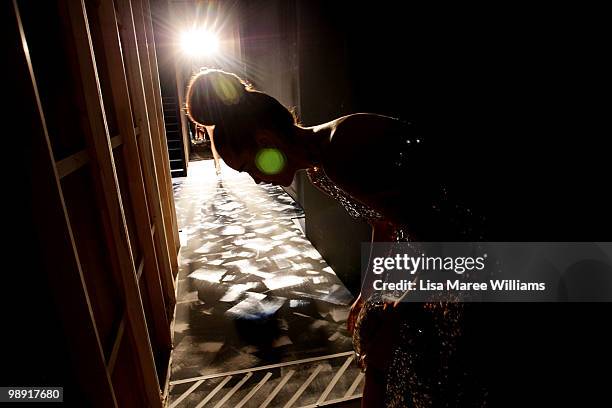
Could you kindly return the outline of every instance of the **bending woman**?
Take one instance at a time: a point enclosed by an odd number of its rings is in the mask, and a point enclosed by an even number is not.
[[[367,220],[373,226],[373,241],[420,240],[454,240],[461,236],[469,210],[448,200],[449,192],[442,182],[442,172],[435,172],[431,162],[436,150],[434,145],[413,125],[391,117],[367,113],[351,114],[317,126],[303,127],[298,125],[293,115],[273,97],[253,89],[236,75],[218,70],[206,69],[194,76],[189,85],[186,106],[187,114],[192,121],[212,129],[217,150],[227,165],[238,171],[249,173],[255,181],[289,186],[297,170],[305,169],[314,185],[341,203],[351,216]],[[478,385],[470,388],[463,365],[455,358],[460,338],[461,308],[445,305],[411,304],[394,307],[392,313],[385,313],[386,305],[378,299],[360,295],[351,309],[348,324],[354,335],[354,345],[362,360],[362,366],[367,367],[363,406],[463,406],[467,403],[481,405],[484,394]]]

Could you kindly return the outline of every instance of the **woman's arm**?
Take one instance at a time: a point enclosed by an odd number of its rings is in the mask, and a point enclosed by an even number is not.
[[[359,295],[351,307],[347,321],[347,330],[352,333],[360,311],[363,305],[364,298],[367,298],[369,294],[368,288],[372,288],[372,275],[371,271],[372,255],[372,244],[376,242],[390,242],[393,238],[393,225],[386,221],[372,222],[372,234],[370,250],[367,269],[364,275]]]

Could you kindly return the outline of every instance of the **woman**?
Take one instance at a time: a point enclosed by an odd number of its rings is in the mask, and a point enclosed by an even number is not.
[[[422,240],[452,240],[465,236],[470,211],[454,201],[450,205],[448,188],[442,183],[444,174],[437,163],[432,163],[437,147],[413,125],[391,117],[367,113],[352,114],[314,127],[300,127],[291,112],[270,96],[254,90],[236,75],[218,70],[206,69],[194,76],[188,87],[186,109],[191,120],[212,129],[216,148],[223,159],[231,168],[249,173],[255,181],[290,186],[296,170],[305,169],[314,185],[340,202],[352,216],[367,220],[373,227],[373,241]],[[478,385],[475,392],[469,391],[464,368],[455,373],[452,364],[459,364],[455,357],[460,334],[461,307],[442,304],[404,304],[397,307],[387,307],[376,294],[361,294],[351,309],[348,324],[349,330],[354,331],[354,345],[361,358],[360,364],[367,367],[363,406],[441,406],[443,401],[452,401],[452,405],[464,405],[466,398],[479,404],[484,398]]]

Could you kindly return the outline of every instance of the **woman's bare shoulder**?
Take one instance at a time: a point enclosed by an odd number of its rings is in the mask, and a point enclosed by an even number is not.
[[[404,131],[409,124],[399,119],[383,115],[368,113],[355,113],[337,119],[333,121],[331,137],[331,142],[336,145],[353,144],[367,144],[375,142],[380,143],[381,139],[396,133]]]
[[[332,130],[323,166],[333,180],[339,182],[351,182],[357,179],[363,182],[362,173],[367,170],[372,175],[372,168],[382,171],[385,165],[397,151],[399,143],[407,134],[408,124],[398,119],[382,115],[367,113],[360,113],[350,115],[337,119]],[[368,166],[363,165],[368,162]]]
[[[405,123],[401,120],[397,118],[389,116],[373,113],[354,113],[339,118],[334,121],[336,127],[345,127],[357,125],[399,125]]]
[[[372,149],[377,150],[384,149],[384,146],[388,144],[393,145],[404,134],[405,135],[408,129],[408,123],[399,119],[387,116],[369,113],[356,113],[339,118],[331,123],[330,143],[329,148],[332,155],[343,155],[350,154],[357,151],[362,152]]]

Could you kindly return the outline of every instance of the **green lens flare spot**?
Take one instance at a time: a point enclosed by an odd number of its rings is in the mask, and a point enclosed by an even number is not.
[[[264,174],[270,175],[274,175],[280,173],[284,168],[286,164],[286,158],[284,154],[279,150],[274,148],[264,148],[259,151],[256,155],[255,159],[255,163],[259,171],[260,171]]]
[[[240,91],[237,84],[226,78],[221,77],[216,81],[212,83],[215,92],[220,100],[227,105],[232,105],[238,103],[240,96]]]

